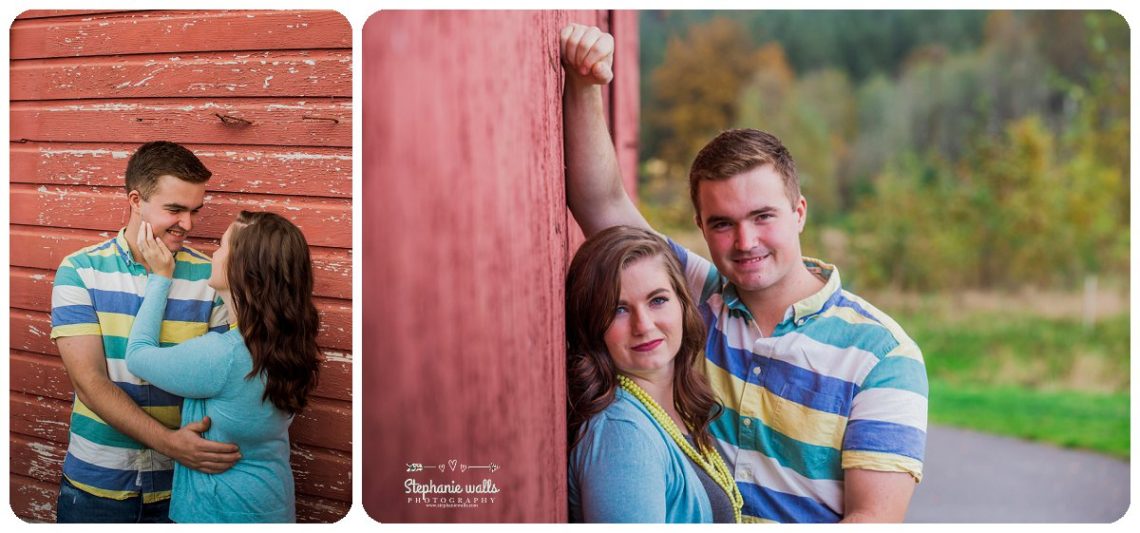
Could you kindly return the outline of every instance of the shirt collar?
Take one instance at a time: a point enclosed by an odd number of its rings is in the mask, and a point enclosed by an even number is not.
[[[115,246],[116,246],[121,257],[125,260],[128,265],[139,264],[133,257],[129,247],[129,244],[125,235],[126,227],[123,227],[118,233],[114,240]]]
[[[793,304],[792,309],[792,318],[798,327],[809,318],[822,312],[833,305],[841,290],[840,276],[837,267],[814,258],[804,257],[803,261],[805,266],[811,273],[825,282],[824,286],[817,292]]]
[[[721,292],[724,303],[728,309],[730,316],[744,319],[748,322],[754,321],[753,316],[740,297],[735,287],[726,277],[722,277],[722,288]]]
[[[809,318],[824,311],[833,304],[841,289],[839,272],[837,267],[814,258],[803,257],[804,266],[815,276],[825,281],[825,285],[817,292],[793,304],[785,315],[785,319],[793,319],[797,325],[801,325]],[[730,316],[740,317],[748,321],[754,320],[752,315],[741,299],[736,288],[727,278],[722,276],[722,288],[721,293],[725,304],[729,310]]]

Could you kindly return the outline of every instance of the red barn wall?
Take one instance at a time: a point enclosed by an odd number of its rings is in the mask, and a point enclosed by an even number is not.
[[[10,99],[10,332],[10,488],[12,511],[28,521],[53,521],[73,391],[54,345],[50,340],[50,295],[54,273],[61,259],[75,250],[111,237],[127,220],[122,184],[127,158],[143,142],[163,139],[178,142],[193,150],[213,172],[203,210],[191,236],[191,245],[212,254],[222,233],[240,209],[270,210],[285,215],[301,228],[310,244],[316,269],[315,298],[322,317],[321,346],[325,354],[320,385],[308,409],[296,419],[291,429],[299,521],[335,522],[351,507],[352,395],[352,284],[351,261],[352,31],[346,19],[332,11],[159,11],[123,12],[28,11],[11,24]]]
[[[634,190],[637,125],[637,32],[635,12],[424,12],[384,11],[371,17],[363,29],[363,269],[363,494],[362,503],[370,516],[383,522],[555,522],[567,520],[563,289],[565,268],[581,236],[565,208],[561,105],[563,76],[557,47],[559,30],[571,20],[612,29],[618,40],[617,79],[607,90],[615,137],[628,189]],[[408,478],[422,484],[475,483],[489,478],[499,490],[493,502],[467,507],[430,507],[405,491]],[[462,467],[498,465],[497,471]]]

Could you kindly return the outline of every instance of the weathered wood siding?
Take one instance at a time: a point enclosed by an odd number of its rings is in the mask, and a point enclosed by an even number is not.
[[[372,16],[363,29],[363,267],[367,274],[363,280],[363,506],[370,516],[383,522],[555,522],[567,520],[563,289],[565,269],[579,237],[565,204],[561,110],[562,74],[557,45],[559,29],[572,20],[611,28],[618,38],[617,79],[608,98],[628,189],[634,188],[637,127],[637,59],[636,14],[623,12],[381,12]],[[405,491],[408,478],[424,484],[477,484],[489,478],[501,492],[459,496],[495,499],[470,506],[431,507]],[[497,471],[462,468],[494,464]],[[419,463],[424,470],[409,473],[411,463]]]
[[[320,385],[310,407],[296,419],[291,430],[299,521],[328,522],[340,519],[351,505],[352,411],[352,236],[352,100],[351,27],[341,15],[328,11],[162,11],[122,12],[28,11],[11,24],[10,145],[10,332],[10,493],[13,512],[27,520],[52,522],[62,461],[65,454],[72,389],[54,344],[50,340],[50,295],[55,269],[66,254],[112,236],[126,221],[126,204],[122,186],[127,157],[143,142],[162,139],[178,142],[193,150],[215,174],[208,185],[207,202],[191,236],[191,245],[212,254],[222,233],[240,209],[271,210],[288,217],[302,229],[311,245],[316,269],[315,297],[323,318],[320,342],[325,354]]]

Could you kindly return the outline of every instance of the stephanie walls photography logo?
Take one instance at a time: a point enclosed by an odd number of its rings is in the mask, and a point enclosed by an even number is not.
[[[453,458],[441,463],[425,462],[409,462],[405,464],[407,473],[420,475],[407,478],[404,483],[407,504],[418,505],[433,508],[474,508],[495,503],[501,490],[490,476],[502,467],[492,461],[486,464],[470,465]],[[449,479],[445,480],[435,479],[441,475]]]

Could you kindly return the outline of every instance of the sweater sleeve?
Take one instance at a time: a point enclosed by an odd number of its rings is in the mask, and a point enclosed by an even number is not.
[[[223,388],[232,358],[232,350],[221,334],[213,333],[191,339],[175,346],[160,347],[160,333],[168,295],[172,283],[171,279],[151,274],[147,282],[145,297],[132,325],[126,351],[126,362],[129,371],[139,377],[168,392],[180,396],[194,398],[206,398],[217,396]]]
[[[650,436],[631,421],[599,417],[590,422],[597,425],[579,445],[581,454],[577,457],[579,466],[578,477],[581,497],[582,517],[585,522],[606,523],[661,523],[666,521],[667,468],[668,460],[651,439],[661,440],[656,435]]]

